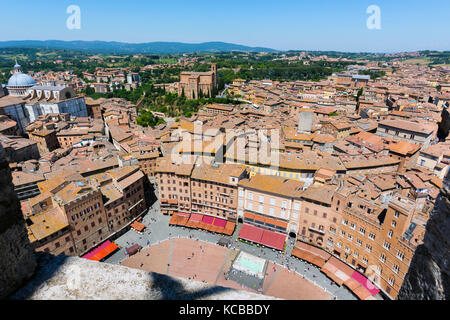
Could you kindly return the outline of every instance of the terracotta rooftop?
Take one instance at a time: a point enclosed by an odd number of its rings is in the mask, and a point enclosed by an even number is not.
[[[385,149],[384,144],[384,142],[382,138],[374,134],[368,132],[362,131],[354,136],[353,136],[346,138],[346,142],[347,141],[360,147],[364,147],[374,152],[379,152]]]
[[[257,174],[249,179],[244,179],[239,182],[239,186],[270,193],[287,197],[301,197],[304,183],[299,181],[287,179],[282,177]]]
[[[296,129],[291,127],[283,127],[283,131],[285,139],[290,140],[307,141],[311,141],[313,137],[309,134],[298,133]]]
[[[433,145],[421,150],[421,153],[433,156],[433,157],[437,157],[437,158],[449,152],[450,152],[450,144],[443,144],[440,143]]]
[[[210,109],[215,109],[217,110],[230,112],[234,110],[234,106],[233,105],[217,104],[208,104],[210,105],[206,105],[205,108]]]
[[[68,227],[68,222],[65,214],[60,208],[56,206],[48,211],[29,217],[32,223],[31,225],[27,227],[28,231],[28,235],[31,242],[38,241],[43,239],[59,231],[64,228]]]
[[[302,198],[326,204],[331,205],[332,198],[334,194],[336,187],[337,186],[318,186],[312,185],[304,191],[301,195]]]
[[[170,158],[166,157],[167,158],[161,158],[157,159],[157,163],[155,171],[156,173],[160,172],[161,173],[173,173],[177,175],[190,176],[194,167],[194,166],[193,162],[188,163],[184,163],[176,164],[178,163],[173,163]]]
[[[401,160],[394,159],[390,157],[386,156],[379,157],[375,157],[359,156],[360,157],[347,158],[341,157],[342,162],[347,169],[367,168],[399,164]]]
[[[79,181],[75,182],[71,182],[61,190],[59,191],[55,194],[55,198],[60,201],[64,204],[66,204],[91,191],[93,190],[92,186],[87,183],[89,182],[85,181]]]
[[[26,185],[27,184],[40,182],[45,180],[45,178],[41,175],[33,173],[29,173],[21,171],[15,171],[11,173],[12,177],[13,184],[17,187],[18,186]]]
[[[400,120],[385,120],[378,123],[381,125],[396,128],[407,131],[415,132],[425,134],[431,134],[437,127],[437,125],[433,124],[427,124],[414,122],[410,121]]]
[[[202,164],[198,166],[196,165],[192,171],[191,178],[201,180],[214,182],[228,185],[230,184],[229,177],[239,177],[243,174],[246,169],[245,166],[236,164],[220,164],[214,165]]]
[[[406,141],[392,141],[389,145],[389,150],[392,152],[406,156],[407,155],[411,155],[415,154],[419,149],[420,151],[421,146],[410,143]]]
[[[8,95],[0,98],[0,108],[10,106],[12,105],[16,105],[24,103],[24,101],[22,98]]]
[[[122,190],[123,190],[136,182],[144,177],[144,175],[142,171],[138,171],[120,181],[118,184]]]

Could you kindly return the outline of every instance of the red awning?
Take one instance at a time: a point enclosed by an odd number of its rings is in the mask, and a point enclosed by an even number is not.
[[[234,232],[236,224],[232,222],[228,221],[227,222],[223,232],[224,234],[229,235],[231,236]]]
[[[177,216],[185,217],[189,218],[190,216],[190,214],[188,213],[179,212],[178,211]]]
[[[218,227],[221,228],[225,228],[226,224],[227,224],[227,220],[216,218],[215,219],[213,225]]]
[[[362,286],[359,286],[355,289],[351,291],[359,298],[359,299],[364,300],[371,296],[371,294],[365,287],[361,285]]]
[[[262,244],[268,247],[277,249],[278,250],[283,250],[286,239],[286,235],[266,230],[264,230],[261,240],[261,244]]]
[[[209,216],[205,215],[204,215],[202,219],[202,222],[206,224],[211,225],[213,222],[214,221],[214,217]]]
[[[300,259],[304,260],[315,265],[319,267],[323,267],[326,261],[326,260],[322,258],[322,257],[311,252],[310,251],[301,249],[297,247],[294,247],[291,254],[296,257]]]
[[[118,246],[108,240],[89,253],[84,256],[83,257],[83,258],[95,261],[100,261],[118,249]]]
[[[141,232],[145,229],[145,225],[137,221],[134,221],[131,225],[132,228],[140,232]]]
[[[89,259],[95,255],[99,252],[106,248],[111,242],[109,241],[110,240],[106,241],[93,250],[87,254],[83,256],[83,258],[88,259]]]
[[[202,221],[202,215],[200,214],[193,214],[195,213],[191,214],[189,221],[198,222]]]
[[[260,243],[264,230],[260,228],[251,225],[245,224],[243,224],[241,229],[239,233],[239,238],[250,241],[258,243]]]
[[[178,216],[176,215],[172,215],[170,221],[169,220],[169,225],[177,225],[178,223]]]
[[[239,234],[239,238],[250,241],[267,246],[267,247],[274,248],[278,250],[283,250],[286,239],[286,235],[285,235],[271,231],[246,224],[243,224]]]
[[[371,295],[374,296],[379,293],[380,290],[368,279],[364,276],[359,273],[360,272],[355,271],[352,276],[353,280],[354,279],[370,292]]]

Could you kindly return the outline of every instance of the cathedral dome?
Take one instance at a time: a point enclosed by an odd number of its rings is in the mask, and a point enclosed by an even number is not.
[[[26,74],[19,72],[17,72],[12,75],[8,81],[8,87],[24,87],[36,85],[36,81],[30,76]]]
[[[8,91],[10,95],[15,96],[27,96],[27,89],[36,85],[36,81],[30,76],[22,72],[20,65],[16,62],[13,75],[9,78],[7,86]]]

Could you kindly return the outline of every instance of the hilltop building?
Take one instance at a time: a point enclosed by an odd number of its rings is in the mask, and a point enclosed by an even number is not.
[[[176,93],[180,96],[184,95],[187,99],[198,99],[200,95],[207,96],[212,95],[214,91],[217,87],[217,65],[213,63],[211,66],[211,71],[207,72],[189,72],[185,71],[180,73],[180,81],[175,83],[169,84],[156,85],[156,87],[163,87],[170,92]]]

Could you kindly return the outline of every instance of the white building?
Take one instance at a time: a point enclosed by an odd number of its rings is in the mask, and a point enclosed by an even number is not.
[[[4,114],[11,116],[17,122],[22,134],[27,126],[41,115],[52,113],[67,113],[73,116],[80,117],[87,117],[88,115],[84,97],[78,97],[72,88],[61,86],[45,86],[37,85],[33,78],[23,73],[19,64],[14,65],[14,72],[8,82],[7,89],[10,96],[0,98],[5,103],[0,103]]]
[[[141,81],[140,77],[138,73],[131,73],[127,74],[127,82],[128,84],[139,83]]]
[[[14,68],[13,75],[9,78],[8,83],[6,87],[10,96],[24,96],[27,94],[27,90],[32,86],[36,85],[36,81],[30,76],[22,72],[21,67],[16,61]]]

